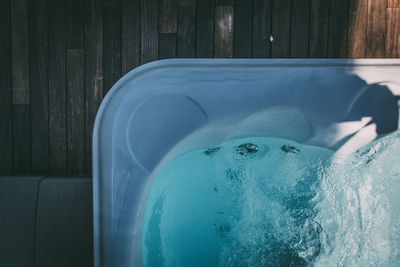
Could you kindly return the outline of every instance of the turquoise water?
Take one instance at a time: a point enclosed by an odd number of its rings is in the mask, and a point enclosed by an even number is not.
[[[397,133],[380,140],[345,159],[335,157],[333,151],[323,148],[304,145],[285,139],[259,137],[233,140],[211,148],[189,152],[173,159],[158,173],[147,199],[143,221],[142,240],[142,266],[308,266],[380,264],[386,266],[392,266],[400,262],[399,243],[399,222],[400,163],[398,159],[400,144]]]

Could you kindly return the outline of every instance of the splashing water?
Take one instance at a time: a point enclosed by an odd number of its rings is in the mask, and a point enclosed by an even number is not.
[[[400,160],[398,156],[400,149],[400,134],[398,132],[379,140],[345,159],[338,157],[330,150],[318,147],[299,144],[289,140],[274,138],[246,138],[226,142],[217,147],[190,152],[173,159],[158,174],[149,192],[144,212],[142,236],[142,262],[144,266],[294,266],[380,265],[391,266],[400,264],[400,209],[398,203],[400,199]]]

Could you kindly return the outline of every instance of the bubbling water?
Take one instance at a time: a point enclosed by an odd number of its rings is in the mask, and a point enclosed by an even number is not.
[[[319,147],[304,145],[285,139],[259,137],[231,140],[219,146],[187,153],[172,160],[158,173],[147,198],[143,222],[142,241],[142,262],[144,266],[289,266],[363,265],[367,264],[391,266],[400,264],[400,209],[398,203],[400,199],[400,164],[399,159],[400,143],[399,132],[379,140],[345,159],[337,156],[333,151]]]

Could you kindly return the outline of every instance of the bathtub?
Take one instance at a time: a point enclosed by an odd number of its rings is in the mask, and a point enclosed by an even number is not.
[[[145,200],[155,174],[171,159],[186,152],[219,144],[224,141],[239,137],[254,136],[281,137],[301,143],[330,148],[343,155],[350,154],[366,144],[399,128],[400,64],[399,59],[321,60],[259,60],[176,59],[153,62],[139,67],[128,73],[115,84],[102,102],[96,118],[93,141],[94,244],[95,266],[141,266],[140,242],[143,208]]]

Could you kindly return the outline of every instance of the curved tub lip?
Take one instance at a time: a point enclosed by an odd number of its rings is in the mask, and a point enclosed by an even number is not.
[[[92,164],[93,204],[93,217],[94,251],[94,266],[100,266],[100,244],[99,239],[100,227],[99,223],[101,213],[99,209],[100,197],[99,191],[101,182],[99,180],[101,161],[99,153],[100,146],[99,137],[101,125],[105,110],[116,94],[118,90],[122,88],[124,83],[137,77],[157,69],[170,67],[185,66],[202,66],[210,64],[216,67],[242,67],[246,66],[261,67],[271,66],[284,67],[352,67],[372,66],[387,67],[400,66],[400,59],[308,59],[232,59],[234,58],[224,59],[211,58],[203,59],[193,58],[191,59],[167,59],[159,60],[144,64],[137,67],[127,73],[116,82],[105,96],[102,101],[97,112],[93,129],[92,146]]]

